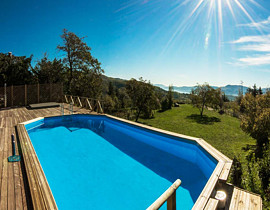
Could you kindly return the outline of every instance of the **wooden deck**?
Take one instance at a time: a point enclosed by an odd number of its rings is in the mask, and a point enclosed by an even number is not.
[[[24,108],[16,108],[0,110],[0,209],[33,209],[33,205],[28,182],[25,169],[24,161],[13,163],[8,163],[7,158],[13,154],[12,153],[11,134],[15,132],[15,126],[19,123],[39,117],[54,116],[61,114],[61,108],[47,108],[43,109],[29,110],[23,107]],[[229,199],[225,209],[247,209],[262,210],[262,201],[260,196],[253,194],[232,186],[228,185],[230,189],[230,193],[227,194]],[[226,182],[229,172],[231,162],[225,162],[221,168],[218,177],[220,181]],[[214,198],[208,200],[213,202],[207,204],[206,209],[214,209],[217,203]],[[90,113],[89,110],[73,107],[73,113]],[[199,140],[202,145],[211,149],[211,147],[207,147],[207,143],[203,140]],[[68,110],[69,105],[65,105],[65,114],[70,114]],[[216,155],[223,159],[222,154],[215,150]],[[17,141],[16,148],[16,152],[18,155],[18,148],[19,144]]]
[[[15,127],[18,123],[30,120],[39,117],[53,116],[62,114],[60,108],[50,108],[33,110],[29,110],[24,107],[20,108],[4,109],[0,110],[0,210],[11,209],[32,209],[32,202],[26,177],[23,161],[14,163],[8,162],[8,157],[13,155],[12,154],[11,134],[15,133]],[[74,106],[73,113],[89,113],[90,110],[80,109]],[[70,105],[65,105],[65,114],[69,114],[68,107]],[[16,140],[16,154],[18,154],[18,143]]]

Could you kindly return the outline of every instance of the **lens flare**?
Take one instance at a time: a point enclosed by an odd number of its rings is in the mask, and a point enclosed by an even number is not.
[[[247,6],[250,5],[257,7],[262,7],[254,0],[181,0],[133,0],[128,2],[121,8],[117,11],[129,10],[129,14],[131,13],[138,14],[138,10],[145,11],[148,11],[147,15],[149,16],[158,10],[156,9],[164,10],[164,5],[171,8],[167,9],[167,17],[161,17],[166,20],[163,25],[170,25],[170,36],[165,47],[164,51],[176,41],[180,38],[183,33],[188,31],[191,27],[204,27],[206,31],[202,34],[204,35],[205,49],[207,49],[210,43],[210,39],[213,37],[211,33],[215,32],[217,42],[219,42],[217,46],[221,47],[223,42],[224,32],[224,26],[232,19],[237,25],[245,16],[245,21],[250,21],[262,35],[263,33],[260,24],[256,24],[250,12],[251,12],[252,8]],[[214,30],[209,30],[211,24]],[[173,21],[173,24],[170,24],[169,21]],[[137,10],[133,8],[137,5]],[[145,18],[147,16],[141,15]]]

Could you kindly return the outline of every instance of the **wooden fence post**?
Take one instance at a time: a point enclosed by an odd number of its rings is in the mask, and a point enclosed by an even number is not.
[[[11,107],[13,107],[13,84],[11,87]]]
[[[52,100],[52,84],[50,82],[50,103]]]
[[[6,109],[7,105],[7,85],[5,82],[4,87],[4,106]]]
[[[37,87],[37,100],[39,104],[40,96],[40,89],[39,91],[40,87],[38,82]]]
[[[27,104],[27,85],[25,83],[25,107]]]
[[[176,210],[176,191],[174,191],[174,193],[168,198],[167,203],[167,210]]]

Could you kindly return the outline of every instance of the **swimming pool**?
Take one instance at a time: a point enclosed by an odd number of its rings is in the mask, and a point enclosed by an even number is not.
[[[191,209],[199,196],[216,167],[218,161],[202,148],[197,142],[143,128],[113,119],[106,116],[82,115],[73,115],[57,117],[45,118],[24,125],[27,131],[44,172],[56,202],[59,209],[145,209],[155,201],[177,178],[183,182],[176,192],[177,209]]]

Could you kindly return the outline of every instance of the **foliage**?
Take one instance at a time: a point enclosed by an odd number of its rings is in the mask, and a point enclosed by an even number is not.
[[[242,178],[243,172],[242,165],[238,158],[236,158],[236,155],[233,159],[233,162],[231,170],[232,184],[236,185],[234,186],[242,187]]]
[[[162,98],[161,105],[161,111],[165,111],[172,108],[173,102],[173,86],[169,86],[169,89],[166,96]],[[160,95],[159,98],[161,98]]]
[[[197,107],[200,111],[200,115],[202,118],[204,110],[207,106],[211,106],[216,108],[219,104],[220,100],[220,91],[217,91],[210,86],[208,86],[210,85],[206,83],[202,85],[200,85],[198,84],[194,90],[193,88],[191,95],[191,99],[193,106]]]
[[[11,54],[8,54],[0,53],[0,86],[3,86],[5,82],[8,86],[13,85],[31,84],[33,82],[33,78],[31,70],[31,66],[32,56],[28,57],[24,56],[15,56]]]
[[[265,93],[267,94],[262,95],[258,95],[255,98],[252,94],[248,93],[246,94],[241,103],[245,110],[245,111],[242,116],[241,127],[242,129],[257,141],[257,155],[261,157],[261,152],[264,146],[264,145],[268,145],[269,141],[270,133],[270,92]]]
[[[260,168],[259,172],[259,176],[261,180],[263,189],[266,193],[268,199],[270,200],[270,150],[269,148],[264,151],[264,153],[263,157],[260,161],[259,168]]]
[[[141,113],[143,114],[145,118],[148,118],[153,117],[153,110],[154,110],[158,109],[160,105],[158,100],[155,94],[154,87],[151,83],[146,81],[141,78],[140,78],[138,82],[136,79],[132,79],[128,81],[126,86],[127,92],[132,101],[133,108],[136,109],[137,114],[136,115],[136,121],[138,121],[138,119]]]
[[[62,59],[58,60],[56,58],[52,61],[49,60],[46,54],[45,54],[43,58],[39,61],[37,63],[34,69],[33,68],[33,73],[36,78],[37,82],[42,84],[45,83],[58,83],[63,82],[64,76],[64,67],[61,60]]]
[[[105,113],[111,114],[115,109],[116,104],[114,100],[113,100],[111,96],[107,95],[105,95],[105,97],[103,99],[103,104]]]
[[[113,96],[117,95],[116,94],[115,88],[110,80],[108,90],[108,95]]]
[[[91,48],[82,40],[85,38],[81,38],[72,32],[67,31],[69,30],[64,29],[61,36],[63,43],[62,45],[58,45],[57,49],[64,52],[65,54],[63,61],[68,74],[67,79],[67,92],[74,95],[88,96],[89,97],[98,98],[101,92],[102,79],[101,76],[104,71],[101,67],[101,65],[99,61],[91,55]]]
[[[253,84],[255,85],[251,88],[249,87],[246,92],[246,93],[250,93],[251,94],[255,97],[258,95],[262,95],[263,93],[261,88],[260,86],[258,90],[256,84]]]
[[[170,105],[168,105],[169,103],[169,102],[167,98],[164,98],[161,102],[161,111],[165,111],[168,110],[168,106]]]
[[[168,102],[168,109],[171,109],[173,104],[173,86],[171,85],[170,84],[169,89],[167,94]]]

